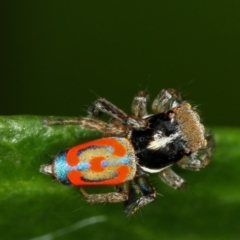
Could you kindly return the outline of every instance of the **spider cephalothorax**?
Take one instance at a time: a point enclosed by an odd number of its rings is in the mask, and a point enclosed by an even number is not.
[[[144,91],[140,91],[134,98],[132,105],[132,112],[133,116],[128,115],[106,100],[102,98],[98,99],[89,109],[89,117],[85,118],[53,121],[45,121],[45,125],[68,124],[76,124],[80,126],[102,132],[105,138],[82,144],[63,151],[56,156],[52,163],[41,166],[41,172],[51,174],[60,182],[67,185],[74,185],[79,187],[86,200],[91,203],[110,202],[125,202],[126,210],[127,215],[131,215],[141,207],[153,201],[156,197],[156,192],[147,179],[147,173],[158,173],[162,181],[176,189],[184,188],[186,182],[170,169],[175,162],[182,168],[193,170],[199,170],[204,167],[209,163],[213,147],[213,141],[212,137],[205,129],[200,120],[198,113],[182,97],[175,89],[168,89],[162,90],[153,102],[152,106],[153,114],[148,115],[147,110],[148,94]],[[82,187],[92,185],[115,185],[116,192],[101,194],[88,194]],[[113,118],[108,124],[98,119],[103,112]]]
[[[147,172],[159,172],[163,168],[177,162],[185,156],[191,156],[191,154],[202,148],[206,147],[207,142],[205,138],[205,130],[203,126],[199,121],[199,118],[196,112],[192,110],[190,105],[187,103],[182,103],[182,104],[166,112],[155,114],[145,118],[147,122],[147,127],[143,129],[133,129],[130,137],[139,160],[139,165]]]

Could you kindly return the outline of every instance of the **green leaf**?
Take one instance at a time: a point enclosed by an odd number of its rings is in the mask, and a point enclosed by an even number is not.
[[[158,192],[165,196],[159,196],[155,202],[145,207],[133,216],[128,218],[124,215],[122,204],[99,204],[91,205],[85,202],[79,193],[77,188],[64,186],[52,180],[52,178],[39,172],[40,165],[51,161],[52,157],[63,149],[101,136],[97,133],[77,126],[43,126],[42,121],[50,117],[28,116],[2,116],[0,120],[0,213],[0,239],[28,239],[45,236],[38,239],[121,239],[125,238],[134,239],[176,239],[180,240],[207,239],[239,239],[240,230],[239,225],[240,201],[239,181],[240,163],[240,129],[213,128],[216,141],[216,151],[211,163],[203,170],[199,172],[191,172],[176,168],[176,172],[187,180],[188,186],[185,190],[179,191],[174,190],[165,185],[154,175],[150,177]],[[112,191],[111,187],[88,188],[92,192]]]

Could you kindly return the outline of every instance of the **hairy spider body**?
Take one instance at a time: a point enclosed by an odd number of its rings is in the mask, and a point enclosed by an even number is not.
[[[184,140],[182,140],[178,133],[178,125],[170,122],[168,116],[164,114],[159,114],[151,116],[147,119],[149,124],[147,129],[137,129],[132,131],[131,136],[131,140],[138,158],[139,164],[141,168],[148,172],[159,172],[163,168],[170,165],[179,160],[183,157],[184,153],[183,148],[183,144]]]
[[[199,121],[198,115],[193,111],[188,103],[183,103],[183,104],[164,113],[155,114],[144,119],[148,121],[148,128],[144,129],[134,129],[131,133],[131,140],[134,146],[136,154],[139,160],[139,164],[146,172],[159,172],[163,168],[177,162],[185,156],[190,155],[200,149],[205,147],[207,143],[205,139],[205,131],[203,126]]]
[[[148,94],[144,91],[140,91],[134,98],[132,105],[132,110],[133,116],[128,115],[106,100],[101,98],[96,101],[89,109],[90,116],[87,118],[51,121],[43,121],[46,125],[69,124],[75,124],[84,127],[102,132],[106,138],[101,139],[79,145],[64,151],[57,155],[51,164],[42,165],[40,171],[44,173],[52,174],[57,180],[64,184],[78,186],[86,201],[91,203],[112,202],[124,202],[126,207],[125,211],[127,215],[131,215],[143,206],[155,200],[156,196],[156,191],[151,185],[146,177],[148,173],[158,173],[162,181],[168,185],[176,189],[182,189],[185,185],[185,181],[174,172],[171,167],[175,162],[184,169],[199,170],[203,168],[209,163],[213,150],[214,143],[211,135],[207,133],[203,125],[201,124],[199,116],[189,103],[183,100],[182,96],[174,89],[162,90],[153,102],[152,107],[154,114],[148,115],[147,110]],[[115,185],[115,192],[100,194],[88,194],[82,187],[92,185]],[[106,123],[97,119],[103,112],[113,118],[110,123]],[[125,149],[121,155],[116,155],[115,152],[121,152],[120,149]]]

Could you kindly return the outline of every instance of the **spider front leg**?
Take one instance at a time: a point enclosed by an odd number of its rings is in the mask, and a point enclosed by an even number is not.
[[[169,110],[174,107],[176,107],[182,103],[184,101],[183,98],[179,92],[178,92],[174,89],[163,89],[157,96],[153,102],[152,105],[152,109],[154,113],[158,113],[165,112]]]
[[[158,174],[161,180],[166,184],[175,189],[181,189],[185,188],[186,184],[185,180],[183,179],[174,172],[171,168],[172,167],[168,167],[164,169]]]
[[[89,109],[89,113],[93,116],[99,115],[99,113],[104,113],[118,120],[124,124],[125,125],[130,126],[136,128],[141,128],[146,127],[147,122],[143,119],[137,118],[137,119],[133,117],[129,116],[121,110],[119,109],[114,105],[106,100],[102,98],[99,98]]]
[[[141,118],[147,115],[147,104],[149,100],[149,96],[147,92],[145,91],[139,91],[134,98],[132,104],[131,108],[132,112],[133,113],[135,117]]]
[[[133,201],[129,201],[128,205],[126,206],[125,213],[129,216],[133,214],[140,208],[150,203],[156,199],[156,192],[149,182],[144,176],[139,176],[141,177],[136,177],[132,183],[133,185],[133,190],[138,193],[139,192],[142,196]]]
[[[80,190],[85,200],[89,203],[107,203],[105,202],[114,203],[123,202],[127,200],[128,198],[128,197],[127,193],[123,192],[112,192],[108,193],[94,194],[88,194],[85,189],[81,187]]]
[[[105,122],[89,118],[82,118],[78,119],[67,119],[49,120],[45,120],[44,119],[43,124],[48,126],[57,125],[80,125],[80,126],[103,133],[106,135],[111,136],[125,136],[127,131],[125,126],[121,125],[117,125],[113,123],[105,123]]]
[[[196,171],[205,168],[209,163],[211,159],[213,152],[214,152],[215,144],[213,137],[210,133],[206,138],[207,142],[207,146],[203,149],[198,150],[196,153],[194,153],[188,157],[185,157],[178,162],[178,164],[181,168],[190,170],[194,170]]]

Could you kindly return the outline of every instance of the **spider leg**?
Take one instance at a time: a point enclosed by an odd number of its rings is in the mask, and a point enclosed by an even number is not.
[[[128,197],[127,193],[123,192],[112,192],[108,193],[94,194],[88,194],[85,189],[81,187],[80,190],[85,200],[89,203],[103,203],[107,202],[114,203],[123,202],[127,200],[128,198]]]
[[[107,99],[99,98],[89,109],[89,113],[93,115],[94,116],[99,115],[99,113],[104,113],[120,121],[125,125],[127,125],[136,128],[141,128],[145,127],[147,123],[144,119],[136,118],[129,116],[121,110],[119,109],[114,105],[106,100]]]
[[[156,192],[149,182],[144,176],[139,176],[141,177],[137,177],[134,179],[134,183],[132,182],[133,185],[132,185],[131,191],[135,190],[136,192],[139,190],[142,196],[138,198],[133,200],[129,200],[129,201],[125,209],[125,213],[129,216],[133,214],[140,208],[150,203],[156,199]],[[135,183],[136,185],[135,187],[134,185]],[[137,185],[137,190],[136,188]]]
[[[137,194],[135,187],[134,189],[132,182],[134,181],[128,181],[126,182],[125,182],[116,186],[115,187],[116,191],[120,193],[124,193],[128,195],[128,199],[125,201],[124,202],[124,206],[126,207],[135,201],[136,197],[136,192]]]
[[[174,107],[175,107],[181,104],[184,100],[179,92],[178,92],[174,89],[163,89],[157,96],[153,102],[152,105],[152,109],[154,113],[166,112],[167,111]]]
[[[155,200],[156,196],[156,192],[155,190],[150,184],[146,177],[142,176],[139,176],[132,180],[128,186],[128,200],[124,202],[125,208],[125,212],[128,216],[133,214],[140,208]],[[147,104],[149,100],[148,92],[144,91],[139,91],[134,97],[131,107],[132,112],[135,117],[142,118],[148,114],[147,111]],[[142,195],[138,198],[136,198],[136,195]]]
[[[183,179],[174,172],[171,168],[172,167],[168,167],[164,169],[158,174],[161,180],[166,184],[174,188],[175,189],[181,189],[185,187],[186,185],[186,183],[184,179]]]
[[[139,91],[135,96],[133,100],[131,108],[132,112],[133,113],[135,117],[141,118],[147,115],[147,104],[149,100],[149,96],[147,92],[145,91]]]
[[[185,157],[178,162],[178,164],[181,168],[191,170],[199,170],[206,167],[209,163],[214,150],[215,145],[213,137],[210,133],[206,138],[207,142],[207,146],[203,149],[201,149],[187,157]]]
[[[48,126],[57,125],[79,125],[82,127],[83,127],[103,133],[109,136],[125,136],[126,134],[126,127],[122,125],[117,125],[113,123],[105,123],[105,122],[89,118],[84,118],[76,119],[72,118],[74,119],[67,119],[49,120],[45,120],[44,119],[43,124]]]

